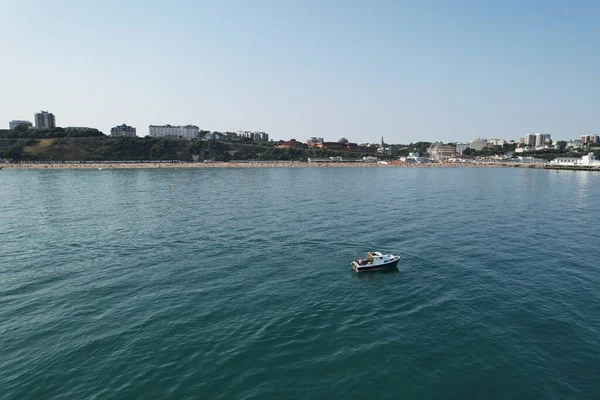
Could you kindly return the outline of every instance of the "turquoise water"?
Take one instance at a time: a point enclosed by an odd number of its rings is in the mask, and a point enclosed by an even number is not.
[[[600,399],[600,254],[598,238],[600,173],[484,168],[430,169],[358,168],[33,171],[1,170],[0,174],[0,399],[176,398],[237,399],[493,398]],[[402,253],[398,271],[357,276],[348,266],[355,253],[369,250]]]

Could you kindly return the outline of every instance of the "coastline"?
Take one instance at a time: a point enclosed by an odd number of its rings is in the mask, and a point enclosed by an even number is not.
[[[31,170],[48,169],[150,169],[195,168],[333,168],[371,168],[375,167],[384,168],[451,168],[464,167],[471,168],[492,167],[496,168],[503,167],[519,167],[540,168],[542,167],[531,165],[511,164],[477,163],[406,164],[402,163],[387,164],[371,163],[342,163],[338,162],[324,163],[294,162],[212,162],[208,163],[198,162],[189,162],[161,163],[157,162],[123,163],[116,162],[114,163],[46,163],[24,164],[2,164],[5,169]]]

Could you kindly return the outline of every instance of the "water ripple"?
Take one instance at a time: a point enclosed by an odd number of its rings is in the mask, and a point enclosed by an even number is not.
[[[399,398],[598,398],[600,336],[599,251],[593,235],[581,231],[581,220],[593,227],[599,222],[592,198],[600,195],[600,176],[507,169],[242,169],[105,171],[3,171],[0,192],[3,222],[0,228],[0,398],[183,398],[240,399]],[[355,253],[375,249],[403,254],[398,271],[359,276],[349,270],[349,262]],[[380,196],[362,197],[356,189],[369,187]]]

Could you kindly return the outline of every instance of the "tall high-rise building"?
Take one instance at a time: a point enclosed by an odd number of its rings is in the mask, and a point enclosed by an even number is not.
[[[551,136],[550,134],[536,133],[535,136],[535,147],[543,147],[546,142],[550,140]]]
[[[535,147],[536,145],[536,135],[531,133],[527,133],[525,137],[524,144],[529,147]]]
[[[600,143],[600,135],[592,134],[581,135],[581,140],[583,144],[596,143]]]
[[[55,118],[53,114],[46,111],[41,111],[40,113],[36,113],[34,120],[36,129],[50,129],[56,127]]]

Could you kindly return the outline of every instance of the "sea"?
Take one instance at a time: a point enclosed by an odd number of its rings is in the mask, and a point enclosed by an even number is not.
[[[520,168],[252,168],[36,170],[0,170],[0,399],[600,399],[600,174],[592,172],[555,171]],[[350,267],[351,259],[373,250],[402,255],[397,269],[381,273],[355,274]]]

